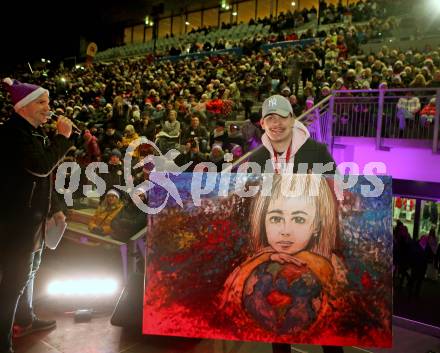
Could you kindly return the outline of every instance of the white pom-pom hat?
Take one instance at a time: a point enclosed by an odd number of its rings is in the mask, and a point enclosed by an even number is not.
[[[113,189],[109,189],[106,194],[107,195],[113,195],[117,197],[119,200],[120,196],[119,192]]]
[[[30,103],[45,93],[49,94],[49,91],[39,86],[31,84],[25,83],[21,83],[20,81],[9,78],[5,78],[3,81],[5,87],[10,94],[12,103],[13,103],[15,111],[16,111]]]

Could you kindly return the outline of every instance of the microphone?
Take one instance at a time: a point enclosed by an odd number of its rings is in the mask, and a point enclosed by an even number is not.
[[[57,114],[52,111],[51,111],[47,113],[48,119],[54,119],[52,120],[57,121],[59,117]],[[73,122],[72,125],[72,132],[76,134],[81,135],[81,131],[82,132]]]

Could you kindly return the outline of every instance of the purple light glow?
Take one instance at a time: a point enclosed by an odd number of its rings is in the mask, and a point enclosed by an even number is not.
[[[362,174],[366,164],[372,162],[383,162],[386,166],[386,174],[390,175],[394,178],[409,180],[429,182],[440,182],[440,154],[433,154],[431,149],[425,147],[421,148],[411,147],[391,147],[389,151],[376,150],[374,142],[364,138],[351,138],[338,141],[338,146],[333,148],[333,157],[338,165],[343,162],[356,162],[359,166],[359,173]]]

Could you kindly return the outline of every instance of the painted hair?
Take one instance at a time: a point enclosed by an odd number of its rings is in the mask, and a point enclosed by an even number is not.
[[[306,174],[293,174],[289,175],[274,175],[271,192],[270,196],[263,196],[261,190],[255,197],[251,206],[251,216],[250,225],[251,245],[254,252],[258,252],[268,245],[265,221],[266,214],[272,199],[276,199],[280,197],[291,197],[288,195],[300,195],[297,197],[304,197],[311,200],[315,207],[316,211],[313,222],[313,228],[317,230],[318,236],[311,239],[307,249],[311,252],[324,257],[330,260],[332,254],[335,249],[339,230],[338,223],[338,210],[337,201],[332,188],[333,180],[320,175]]]

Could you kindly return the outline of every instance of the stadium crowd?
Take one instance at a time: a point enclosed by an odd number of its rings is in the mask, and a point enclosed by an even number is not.
[[[200,59],[162,60],[148,56],[119,59],[111,62],[96,62],[88,67],[62,68],[10,74],[13,78],[42,85],[51,92],[51,104],[56,113],[71,118],[82,132],[76,139],[76,151],[70,156],[84,167],[92,161],[106,161],[111,167],[107,191],[114,185],[121,185],[122,156],[131,142],[143,135],[155,143],[163,154],[174,147],[182,152],[175,162],[182,165],[188,162],[213,161],[220,169],[226,153],[229,160],[235,160],[261,143],[262,130],[259,124],[259,102],[271,94],[277,93],[288,97],[297,116],[336,90],[391,88],[431,88],[440,87],[440,48],[427,48],[423,51],[384,47],[376,52],[363,52],[361,45],[374,36],[397,26],[397,18],[370,18],[367,24],[357,25],[339,23],[324,31],[314,32],[311,28],[300,37],[315,39],[306,43],[293,41],[290,45],[274,47],[266,51],[259,47],[264,44],[297,39],[293,33],[285,34],[285,22],[291,22],[288,13],[269,23],[278,33],[267,37],[244,38],[238,45],[244,48],[243,55],[210,53]],[[399,113],[403,122],[424,111],[424,124],[432,124],[436,103],[431,98],[421,102],[409,94],[399,100]],[[380,11],[376,2],[359,2],[350,8],[353,18],[364,20]],[[337,21],[347,8],[331,5],[322,10],[321,23]],[[0,98],[0,119],[7,120],[13,109],[2,90]],[[146,144],[139,147],[133,155],[134,161],[154,152],[151,146]],[[136,182],[144,181],[151,169],[134,171]],[[56,130],[48,123],[46,130],[49,136]],[[311,10],[301,16],[304,21],[308,20]],[[298,14],[293,14],[293,23],[298,23]]]

